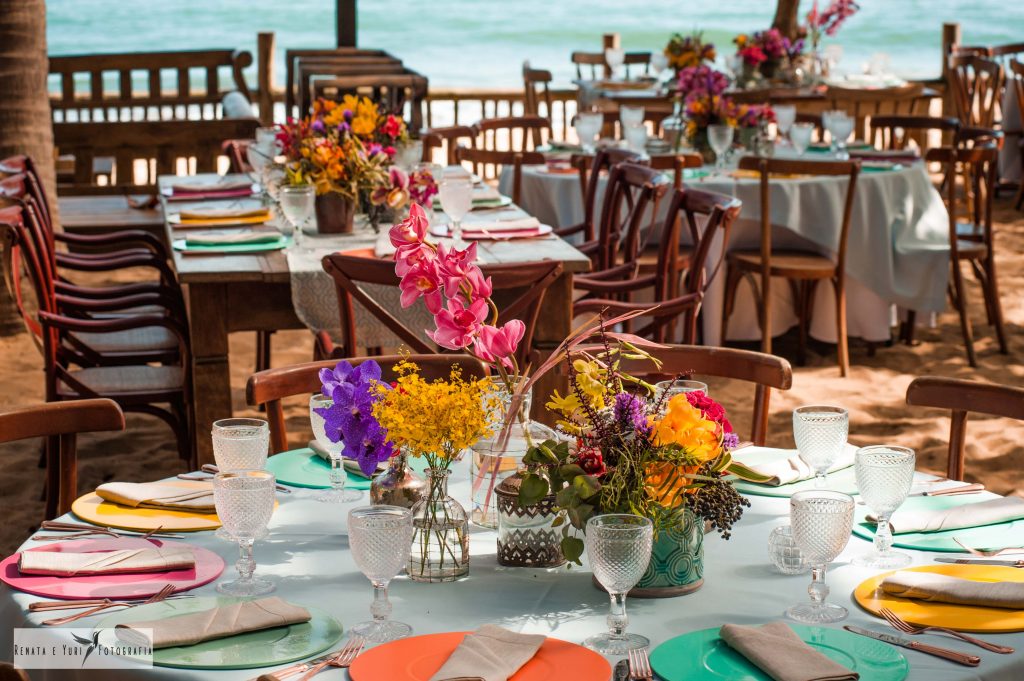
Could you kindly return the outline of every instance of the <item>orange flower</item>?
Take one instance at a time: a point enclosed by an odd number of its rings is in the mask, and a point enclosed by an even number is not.
[[[684,394],[677,394],[668,400],[666,412],[662,419],[651,418],[652,433],[651,439],[654,446],[679,445],[699,461],[704,462],[714,459],[721,453],[721,427],[715,422],[704,418],[701,411],[691,405]]]
[[[648,464],[645,469],[645,490],[647,494],[653,501],[666,508],[674,508],[683,503],[685,494],[692,494],[695,489],[683,489],[692,483],[692,479],[685,476],[695,474],[700,466],[678,466],[668,462],[661,462]]]

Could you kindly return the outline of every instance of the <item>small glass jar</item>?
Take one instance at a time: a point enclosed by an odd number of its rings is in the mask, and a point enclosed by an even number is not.
[[[790,525],[783,525],[774,528],[769,536],[768,543],[769,557],[777,571],[786,575],[794,575],[804,573],[807,569],[803,556],[793,537]]]

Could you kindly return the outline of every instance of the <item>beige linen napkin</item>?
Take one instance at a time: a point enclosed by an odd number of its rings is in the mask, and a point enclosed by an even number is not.
[[[506,681],[534,656],[547,637],[540,635],[530,635],[514,633],[498,626],[488,624],[467,635],[437,673],[430,677],[429,681]]]
[[[190,645],[249,632],[305,622],[311,618],[310,613],[303,607],[291,604],[277,596],[248,601],[241,601],[199,612],[185,614],[154,620],[116,624],[115,633],[118,639],[131,645],[145,645],[149,642],[139,630],[152,629],[152,647],[156,649]]]
[[[936,510],[908,511],[896,511],[889,520],[894,534],[917,532],[934,532],[990,525],[1024,518],[1024,497],[1000,497],[983,502]],[[869,514],[866,519],[870,522],[877,522],[874,514]]]
[[[212,483],[200,483],[200,486],[191,486],[187,487],[157,483],[136,483],[113,482],[100,485],[96,490],[96,495],[109,502],[131,507],[161,508],[202,513],[215,513]]]
[[[474,203],[492,201],[500,199],[501,195],[495,187],[485,184],[475,185],[472,192],[472,200]]]
[[[535,230],[540,228],[540,223],[534,216],[525,217],[493,221],[468,222],[463,223],[463,228],[464,232],[486,232],[496,234],[508,231],[516,231]]]
[[[731,647],[764,672],[777,681],[842,681],[859,679],[859,674],[850,670],[810,647],[785,622],[772,622],[759,627],[728,624],[721,627],[720,636]]]
[[[194,552],[185,547],[154,547],[100,552],[25,551],[20,554],[18,566],[20,574],[49,575],[67,577],[79,575],[93,575],[156,572],[191,569],[195,566]]]
[[[734,454],[735,460],[758,473],[772,477],[769,481],[761,483],[770,486],[778,486],[810,479],[814,477],[814,471],[801,459],[797,450],[782,450],[793,453],[788,458],[769,463],[756,461],[760,455],[773,448],[757,447],[748,447]],[[829,469],[829,473],[850,467],[854,464],[857,447],[846,443],[838,458]]]
[[[269,219],[271,216],[269,211],[264,207],[252,207],[250,208],[227,209],[219,208],[197,208],[180,211],[179,215],[182,220],[205,220],[258,217]]]
[[[1012,609],[1024,609],[1024,583],[1010,582],[983,582],[924,572],[901,571],[888,576],[881,583],[882,590],[891,595],[915,600]]]
[[[273,243],[280,241],[281,233],[274,231],[257,232],[247,231],[238,232],[236,233],[208,232],[187,235],[186,245],[224,245]]]
[[[245,189],[251,188],[253,184],[251,180],[243,178],[237,179],[218,178],[211,180],[206,180],[198,179],[186,181],[180,181],[171,185],[172,191],[176,193],[195,193],[215,191],[227,191]]]

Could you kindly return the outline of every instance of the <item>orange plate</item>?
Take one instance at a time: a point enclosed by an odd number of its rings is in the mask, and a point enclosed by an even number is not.
[[[452,632],[411,637],[380,645],[361,654],[350,667],[349,674],[354,681],[426,681],[438,671],[468,632]],[[611,667],[601,655],[579,645],[557,639],[547,638],[534,657],[521,668],[509,681],[604,681],[610,677]]]

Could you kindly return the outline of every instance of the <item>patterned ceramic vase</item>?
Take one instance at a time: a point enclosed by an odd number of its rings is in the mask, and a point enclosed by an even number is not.
[[[505,479],[496,489],[498,518],[497,559],[500,565],[517,567],[550,568],[561,566],[566,562],[561,549],[561,533],[553,524],[558,514],[554,495],[548,495],[535,504],[525,507],[519,504],[518,496],[522,478],[518,474]]]
[[[680,527],[667,531],[660,531],[656,538],[647,570],[635,588],[629,592],[629,598],[651,598],[670,597],[688,594],[697,590],[703,585],[703,551],[704,523],[688,509],[684,513]]]

